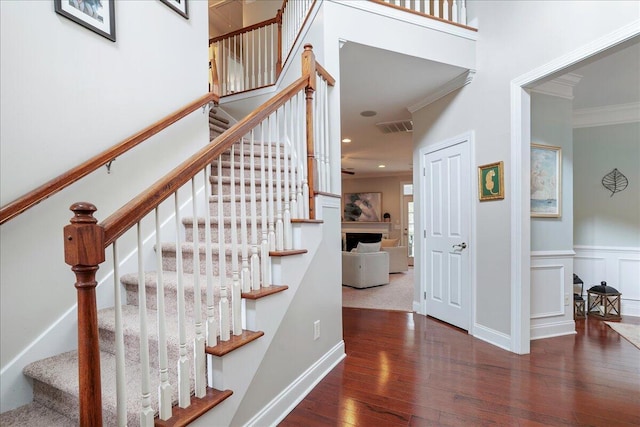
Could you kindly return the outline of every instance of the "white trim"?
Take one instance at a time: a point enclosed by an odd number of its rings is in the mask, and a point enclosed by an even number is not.
[[[577,109],[573,111],[573,128],[580,128],[601,126],[640,122],[640,102],[635,102],[626,104],[612,105],[594,108]]]
[[[525,88],[534,85],[537,81],[557,73],[585,59],[593,56],[640,34],[640,19],[613,32],[512,80],[511,85],[511,181],[513,186],[511,208],[511,280],[512,314],[511,326],[512,334],[512,351],[522,354],[530,352],[530,324],[528,303],[530,298],[530,238],[529,195],[530,166],[529,162],[530,140],[530,98]]]
[[[577,251],[590,252],[608,252],[617,253],[636,254],[640,251],[640,247],[628,247],[606,246],[602,246],[580,245],[574,245],[574,249]]]
[[[429,105],[452,92],[472,82],[475,75],[475,70],[467,70],[430,93],[420,101],[415,104],[408,106],[407,108],[409,112],[413,113]]]
[[[422,307],[421,302],[420,300],[416,301],[413,301],[413,312],[424,315],[425,313],[421,311]]]
[[[478,32],[434,19],[428,18],[416,14],[395,9],[394,8],[368,1],[340,0],[326,0],[342,5],[358,9],[414,25],[438,31],[455,36],[475,41],[478,39]]]
[[[550,81],[537,86],[531,89],[531,91],[542,94],[572,100],[574,99],[573,90],[583,76],[571,73],[568,73]]]
[[[249,426],[274,426],[281,422],[328,373],[339,363],[346,357],[345,350],[344,341],[341,341],[331,349],[297,378],[253,417],[244,425]]]
[[[571,320],[569,321],[564,321],[552,323],[548,323],[541,325],[531,327],[531,340],[534,340],[576,334],[575,327],[575,321]]]
[[[565,265],[561,264],[547,264],[543,265],[536,265],[531,267],[532,275],[534,270],[557,270],[560,274],[560,285],[562,290],[559,294],[558,305],[555,309],[555,311],[540,312],[536,313],[532,310],[530,319],[536,319],[562,316],[565,314],[564,293],[565,284],[563,279],[565,274]],[[531,331],[535,328],[540,326],[531,326]],[[531,305],[535,305],[535,301],[531,301]],[[534,288],[536,283],[531,283]]]
[[[475,332],[474,337],[483,341],[501,348],[510,352],[512,340],[510,336],[508,335],[479,324],[475,324],[473,327]]]
[[[575,251],[571,250],[559,250],[555,251],[531,251],[531,257],[534,258],[572,258],[576,255]]]

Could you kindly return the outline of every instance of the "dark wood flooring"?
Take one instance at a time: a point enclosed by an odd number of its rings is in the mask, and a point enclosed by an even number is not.
[[[640,426],[640,351],[601,321],[590,319],[578,321],[577,335],[532,341],[530,355],[519,356],[473,338],[463,331],[430,318],[410,313],[343,308],[344,336],[347,356],[283,421],[279,426],[478,426],[489,425],[524,426]],[[639,318],[624,318],[623,322],[640,323]]]

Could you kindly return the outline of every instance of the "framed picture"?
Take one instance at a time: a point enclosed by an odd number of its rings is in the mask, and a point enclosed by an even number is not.
[[[484,165],[478,167],[478,180],[479,200],[482,201],[504,199],[504,180],[503,161]]]
[[[343,207],[344,221],[377,222],[382,222],[381,207],[382,192],[368,192],[366,193],[345,193],[343,196],[344,209]]]
[[[85,27],[110,40],[115,42],[116,38],[115,33],[115,8],[114,6],[115,0],[54,0],[54,8],[57,13]]]
[[[531,217],[555,217],[557,218],[561,216],[561,169],[562,165],[561,148],[552,146],[531,144]]]
[[[175,11],[186,19],[188,19],[188,11],[187,0],[159,0],[163,3],[167,5]]]

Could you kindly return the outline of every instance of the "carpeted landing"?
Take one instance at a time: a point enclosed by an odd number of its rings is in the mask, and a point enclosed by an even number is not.
[[[368,288],[359,289],[346,286],[342,286],[343,307],[364,308],[402,311],[413,312],[414,282],[414,274],[413,267],[409,267],[408,272],[400,273],[394,273],[389,275],[390,280],[389,284]]]

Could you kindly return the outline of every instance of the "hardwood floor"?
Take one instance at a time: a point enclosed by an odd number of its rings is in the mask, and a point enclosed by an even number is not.
[[[577,335],[532,341],[530,355],[518,356],[471,337],[463,331],[430,318],[410,313],[343,308],[344,337],[347,356],[283,421],[279,426],[475,426],[486,425],[525,426],[640,426],[640,351],[602,322],[594,319],[578,320]],[[627,323],[640,323],[639,318],[624,318]]]

